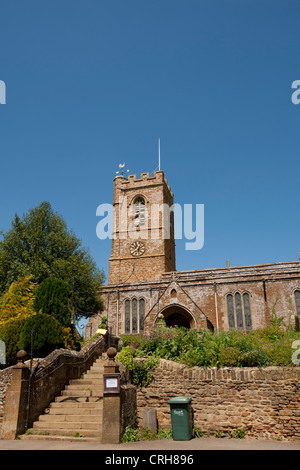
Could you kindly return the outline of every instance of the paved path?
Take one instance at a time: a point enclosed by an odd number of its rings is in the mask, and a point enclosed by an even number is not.
[[[205,438],[193,439],[189,441],[174,441],[171,439],[166,439],[151,441],[140,441],[136,443],[130,443],[115,445],[102,444],[93,442],[80,442],[80,437],[77,441],[69,441],[71,440],[60,441],[32,439],[28,440],[0,440],[0,450],[80,450],[125,451],[138,451],[147,450],[155,452],[167,450],[174,451],[213,450],[300,450],[300,441],[287,441],[244,439],[210,438]]]

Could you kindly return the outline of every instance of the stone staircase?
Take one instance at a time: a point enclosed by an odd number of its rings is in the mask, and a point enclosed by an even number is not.
[[[93,441],[101,441],[102,437],[103,386],[104,361],[99,358],[94,363],[90,369],[79,379],[71,380],[70,382],[61,393],[49,406],[39,418],[27,432],[19,437],[22,439],[57,439],[55,440],[71,439]]]

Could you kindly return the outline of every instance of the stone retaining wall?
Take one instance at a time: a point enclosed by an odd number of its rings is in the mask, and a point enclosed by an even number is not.
[[[154,374],[154,381],[146,388],[139,389],[137,393],[138,423],[142,425],[143,408],[153,408],[157,410],[158,424],[159,428],[171,428],[170,408],[167,403],[169,398],[177,396],[190,396],[192,400],[192,405],[195,427],[199,428],[206,433],[212,433],[237,429],[244,429],[249,436],[276,438],[300,439],[300,391],[299,387],[300,367],[235,368],[205,368],[196,367],[190,368],[171,361],[161,360]]]

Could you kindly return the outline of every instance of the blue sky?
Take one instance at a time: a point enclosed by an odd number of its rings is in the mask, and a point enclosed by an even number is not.
[[[300,251],[299,191],[300,159],[300,107],[291,102],[291,82],[300,79],[299,55],[300,35],[299,22],[300,4],[296,0],[70,0],[16,1],[2,0],[0,6],[0,79],[6,83],[6,105],[0,105],[1,206],[0,211],[0,229],[7,230],[15,213],[22,214],[47,199],[91,252],[98,266],[108,273],[111,240],[101,241],[96,237],[96,210],[99,204],[112,202],[114,177],[120,163],[125,162],[130,173],[153,172],[158,166],[158,138],[161,138],[161,166],[179,204],[205,204],[205,246],[200,251],[186,251],[184,239],[176,242],[177,270],[184,270],[226,266],[227,257],[232,266],[296,260]]]

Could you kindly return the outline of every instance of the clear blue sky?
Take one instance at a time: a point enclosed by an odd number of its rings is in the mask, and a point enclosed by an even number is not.
[[[99,267],[107,273],[111,242],[96,238],[96,209],[99,204],[112,202],[114,176],[120,162],[125,162],[131,173],[152,172],[157,166],[157,143],[160,136],[162,167],[175,196],[175,203],[205,204],[205,241],[203,249],[197,252],[184,250],[184,241],[177,241],[177,270],[183,270],[225,266],[227,257],[232,265],[240,265],[297,260],[300,249],[300,187],[300,107],[291,103],[291,83],[300,78],[300,2],[291,0],[35,0],[2,0],[0,6],[0,80],[6,81],[7,105],[0,105],[1,202],[0,229],[7,230],[15,213],[21,215],[44,200],[49,201],[89,249]]]

